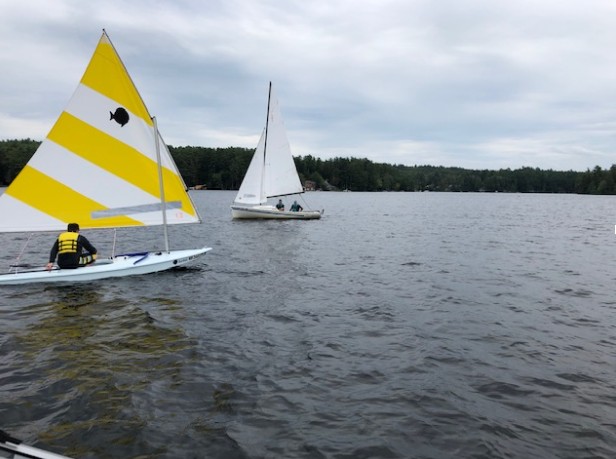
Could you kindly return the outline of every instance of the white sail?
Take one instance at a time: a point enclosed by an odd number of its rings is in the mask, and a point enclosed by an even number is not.
[[[270,84],[267,120],[265,130],[261,137],[234,202],[238,204],[251,205],[265,204],[268,197],[272,197],[303,193],[303,189],[293,159],[277,99]]]
[[[266,140],[265,149],[265,163],[263,184],[264,190],[264,194],[268,197],[273,197],[294,194],[303,193],[303,189],[296,169],[286,131],[281,115],[279,104],[274,92],[273,87],[270,86],[270,93]]]
[[[72,98],[45,139],[29,162],[0,197],[0,214],[6,216],[0,220],[0,232],[54,231],[63,230],[69,222],[78,222],[82,228],[98,228],[161,225],[163,221],[160,184],[156,150],[156,135],[159,140],[167,224],[192,223],[200,222],[200,218],[186,191],[183,181],[164,142],[155,129],[151,116],[107,35],[103,33],[90,62]]]
[[[236,203],[251,205],[265,204],[268,200],[263,187],[264,169],[264,158],[265,130],[261,136],[256,149],[235,199]]]

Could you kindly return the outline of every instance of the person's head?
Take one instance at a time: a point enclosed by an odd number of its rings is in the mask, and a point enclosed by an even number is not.
[[[70,232],[79,232],[79,225],[76,223],[69,223],[67,227],[67,231]]]
[[[279,203],[283,202],[281,201],[283,200],[279,199]]]
[[[297,201],[294,201],[295,206],[297,203]]]

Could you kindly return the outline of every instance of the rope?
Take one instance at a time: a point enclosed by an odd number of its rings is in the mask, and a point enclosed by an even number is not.
[[[25,243],[17,257],[14,263],[15,265],[19,265],[19,262],[25,250],[33,235],[33,233],[30,233]]]
[[[305,199],[303,194],[298,195],[303,202],[304,204],[305,205],[301,207],[303,207],[307,210],[312,210]]]

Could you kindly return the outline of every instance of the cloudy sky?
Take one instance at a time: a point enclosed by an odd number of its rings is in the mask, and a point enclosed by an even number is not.
[[[293,153],[323,158],[358,157],[392,164],[453,166],[477,169],[533,167],[560,170],[585,170],[597,165],[606,168],[616,163],[616,0],[187,0],[0,0],[0,139],[31,138],[42,140],[74,91],[105,27],[168,143],[175,146],[238,147],[254,148],[264,124],[269,80],[275,84]]]

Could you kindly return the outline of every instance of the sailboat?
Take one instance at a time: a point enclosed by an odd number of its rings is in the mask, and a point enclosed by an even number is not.
[[[12,266],[7,274],[0,274],[0,285],[42,282],[77,282],[158,272],[188,263],[209,251],[209,247],[169,251],[168,225],[202,222],[200,217],[186,190],[183,180],[158,130],[156,120],[151,115],[104,29],[102,35],[86,70],[75,92],[49,133],[30,160],[0,197],[0,232],[26,232],[65,231],[68,223],[77,222],[82,229],[163,225],[165,249],[116,255],[106,259],[98,259],[88,266],[76,269]]]
[[[303,210],[299,211],[281,210],[272,205],[267,205],[267,199],[277,197],[299,194],[304,192],[292,155],[285,128],[282,120],[278,101],[274,93],[270,81],[266,125],[233,204],[231,206],[233,219],[320,219],[323,211],[315,210]]]

